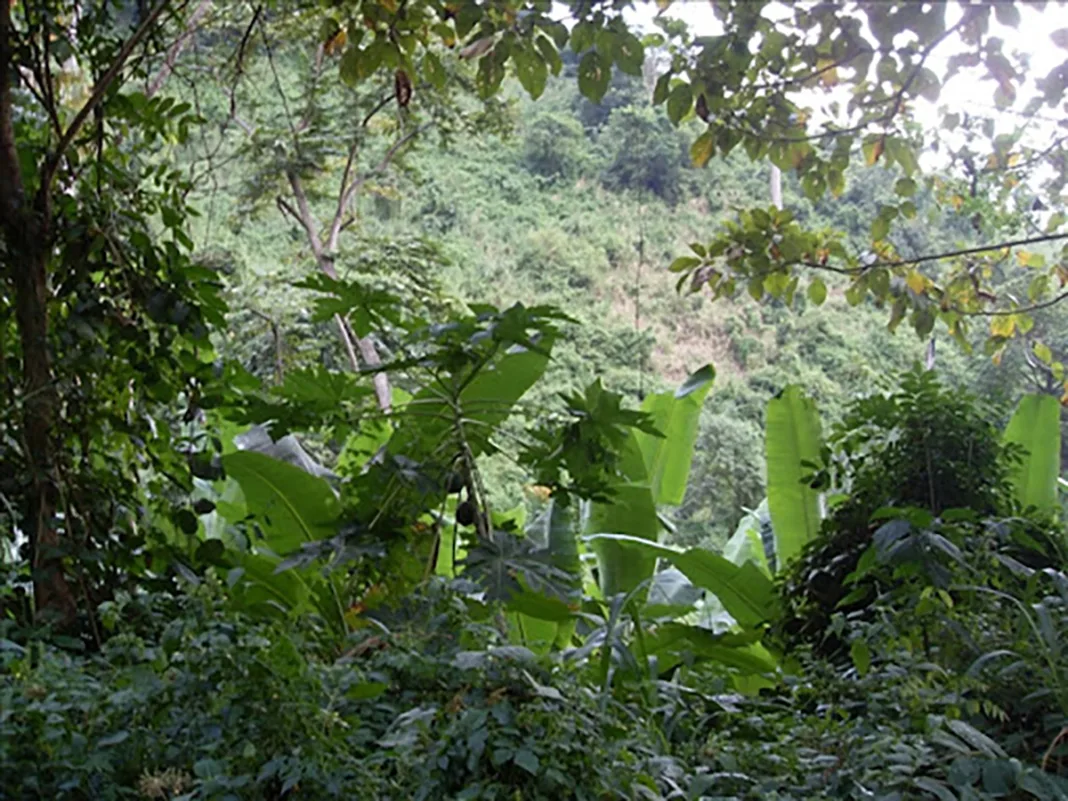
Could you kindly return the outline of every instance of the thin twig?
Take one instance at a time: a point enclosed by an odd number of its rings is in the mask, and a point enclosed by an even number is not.
[[[878,268],[890,268],[915,265],[932,261],[937,261],[962,256],[973,255],[1021,246],[1068,239],[1068,232],[1058,234],[1045,234],[1040,236],[1016,240],[1005,241],[994,244],[924,255],[908,259],[879,261],[859,267],[844,268],[808,261],[798,261],[792,263],[812,268],[836,273],[853,277],[857,277]]]

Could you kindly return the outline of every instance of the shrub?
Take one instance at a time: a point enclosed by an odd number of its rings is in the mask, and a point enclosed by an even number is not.
[[[883,521],[872,521],[873,513],[890,508],[907,517],[910,509],[924,510],[918,517],[933,520],[948,510],[968,509],[971,520],[1013,513],[1008,477],[1016,452],[1002,444],[994,413],[969,394],[941,385],[933,373],[917,368],[904,376],[898,391],[861,399],[852,404],[830,438],[826,467],[815,479],[826,487],[841,490],[846,496],[824,523],[821,534],[784,573],[781,586],[787,617],[782,630],[789,642],[822,642],[832,614],[845,601],[847,610],[863,607],[872,593],[847,581],[888,515],[883,513]],[[832,637],[823,644],[831,651],[842,643]]]

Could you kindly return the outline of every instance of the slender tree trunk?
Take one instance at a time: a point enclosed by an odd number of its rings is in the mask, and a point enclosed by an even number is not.
[[[782,198],[782,190],[781,186],[782,176],[781,170],[773,164],[770,171],[770,188],[771,202],[776,208],[783,209]]]
[[[53,378],[48,342],[48,279],[50,210],[48,186],[43,186],[37,203],[29,203],[24,190],[14,132],[11,79],[14,56],[11,4],[0,1],[0,236],[3,242],[5,278],[14,290],[17,326],[22,348],[22,442],[31,485],[23,522],[31,546],[36,614],[57,618],[60,625],[70,625],[76,614],[76,603],[62,565],[62,539],[56,524],[59,485],[56,470],[54,424],[59,401]]]

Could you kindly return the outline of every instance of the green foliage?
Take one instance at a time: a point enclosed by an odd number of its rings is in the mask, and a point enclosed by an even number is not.
[[[1012,480],[1017,499],[1023,508],[1032,508],[1048,513],[1059,508],[1056,483],[1060,473],[1060,409],[1057,399],[1049,395],[1029,395],[1022,398],[1005,431],[1005,440],[1020,447],[1025,454],[1013,472]]]
[[[799,387],[790,385],[769,402],[766,418],[766,442],[768,506],[775,537],[777,564],[786,565],[801,552],[805,545],[818,535],[821,521],[820,497],[806,479],[819,464],[822,447],[819,416],[813,402],[802,394]]]
[[[525,165],[532,172],[550,179],[573,180],[586,172],[590,159],[583,129],[573,117],[559,113],[541,113],[524,125],[523,144],[523,156]]]
[[[208,23],[160,13],[78,15],[49,0],[0,5],[0,143],[0,334],[0,497],[4,528],[0,631],[0,795],[83,798],[562,798],[1063,797],[1067,699],[1065,543],[1050,514],[1059,465],[1056,289],[1067,276],[1060,254],[1015,250],[1015,274],[1002,241],[1034,229],[1032,193],[1058,201],[1065,178],[1022,169],[1064,155],[944,114],[950,166],[923,177],[917,157],[931,141],[907,116],[913,98],[935,100],[956,69],[981,66],[997,84],[996,105],[1039,86],[1025,114],[1062,102],[1064,69],[1036,82],[986,24],[1018,25],[1014,5],[970,5],[953,24],[940,4],[763,5],[739,0],[715,4],[723,35],[693,39],[683,25],[659,16],[656,33],[639,40],[619,7],[572,1],[566,26],[548,2],[382,2],[224,10]],[[843,406],[925,349],[932,363],[939,322],[967,349],[991,308],[986,355],[1027,365],[1026,380],[938,347],[939,365],[976,388],[1037,389],[1001,436],[992,411],[916,369],[891,391]],[[681,287],[731,300],[744,290],[761,305],[703,311]],[[767,207],[763,161],[786,171],[784,208]],[[846,83],[855,101],[811,114],[810,97]],[[517,90],[543,105],[506,141]],[[167,98],[145,68],[161,59],[184,79]],[[941,75],[925,64],[946,39],[965,44]],[[907,318],[923,345],[892,340],[874,321],[888,312],[890,333]],[[1031,244],[1057,240],[1064,218],[1054,214]],[[813,402],[837,425],[823,450]],[[724,552],[670,544],[723,541],[745,514]],[[833,510],[818,534],[820,490]],[[766,505],[758,453],[766,429]],[[444,149],[417,152],[433,128]],[[192,233],[211,247],[198,262]]]
[[[610,188],[618,190],[631,190],[657,196],[670,203],[674,203],[681,199],[684,171],[688,164],[685,142],[664,118],[651,109],[628,107],[614,110],[597,138],[605,152],[604,183]]]
[[[888,395],[879,394],[856,401],[828,440],[827,466],[814,479],[827,490],[845,494],[824,523],[820,536],[806,547],[799,561],[788,567],[782,581],[782,597],[789,610],[784,630],[789,639],[818,643],[824,636],[834,610],[863,608],[873,595],[872,588],[859,581],[858,566],[877,551],[960,547],[945,543],[943,533],[931,542],[913,539],[898,543],[898,539],[912,530],[928,530],[932,522],[957,520],[955,510],[967,510],[968,520],[1013,513],[1009,474],[1019,457],[1013,448],[1004,445],[990,411],[965,392],[942,385],[933,373],[916,369],[902,377],[900,390]]]
[[[654,429],[648,430],[633,428],[624,446],[620,480],[609,499],[592,502],[585,524],[586,534],[621,534],[657,543],[661,528],[658,505],[681,502],[687,482],[701,407],[715,377],[715,371],[707,365],[689,377],[674,394],[666,393],[649,396],[642,407]],[[605,598],[635,591],[652,577],[656,561],[646,553],[627,554],[611,539],[598,538],[593,541],[593,549],[597,556],[600,587]]]
[[[523,797],[632,798],[639,783],[652,791],[667,778],[655,737],[639,729],[628,735],[629,719],[620,703],[601,707],[583,688],[580,674],[535,660],[528,651],[502,646],[492,628],[472,621],[454,596],[410,602],[408,613],[437,621],[429,628],[395,619],[392,634],[359,637],[337,658],[336,643],[316,643],[298,637],[290,627],[230,615],[202,593],[197,598],[152,596],[123,599],[101,612],[115,630],[102,654],[89,658],[71,657],[47,647],[20,648],[5,640],[0,663],[0,691],[5,715],[0,723],[0,761],[5,777],[4,791],[17,797],[84,798],[283,798],[297,791],[315,798],[391,799],[456,797],[505,798],[521,792]]]

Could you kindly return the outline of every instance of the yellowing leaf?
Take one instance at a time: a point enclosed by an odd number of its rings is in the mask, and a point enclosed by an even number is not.
[[[1024,267],[1040,268],[1045,266],[1045,257],[1041,254],[1033,253],[1023,250],[1017,252],[1017,259],[1020,265]]]
[[[1016,329],[1016,320],[1015,315],[1000,315],[992,318],[990,326],[991,334],[995,336],[1007,338],[1012,337]]]
[[[338,29],[324,44],[324,53],[331,55],[344,48],[347,42],[347,32],[343,29]]]
[[[877,163],[885,148],[885,137],[879,137],[881,138],[865,144],[863,148],[867,166],[872,166]]]
[[[695,167],[702,168],[706,165],[714,153],[715,149],[715,141],[711,130],[705,132],[691,145],[690,152],[691,159]]]
[[[923,294],[926,290],[930,283],[927,277],[917,271],[913,270],[908,273],[905,279],[908,286],[911,290],[917,294]]]
[[[836,85],[838,81],[837,71],[834,60],[827,58],[822,58],[817,61],[817,70],[820,74],[820,79],[824,86],[829,87]]]
[[[1039,360],[1048,365],[1052,360],[1052,353],[1050,348],[1042,342],[1034,342],[1033,349],[1035,355]]]

